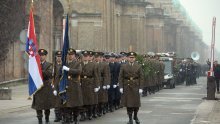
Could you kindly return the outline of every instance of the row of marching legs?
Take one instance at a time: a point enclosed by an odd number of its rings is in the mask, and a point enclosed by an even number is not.
[[[55,114],[55,118],[54,122],[61,122],[64,124],[71,124],[69,123],[79,124],[80,121],[83,121],[95,119],[95,118],[100,117],[106,114],[106,113],[113,112],[118,109],[123,108],[120,106],[120,102],[114,102],[114,104],[108,103],[100,103],[97,105],[84,105],[83,107],[79,107],[69,108],[68,107],[64,108],[55,108],[54,110]],[[43,112],[43,110],[37,110],[37,116],[39,123],[40,124],[42,124]],[[44,110],[45,118],[46,123],[49,123],[50,109],[46,109],[48,110]]]

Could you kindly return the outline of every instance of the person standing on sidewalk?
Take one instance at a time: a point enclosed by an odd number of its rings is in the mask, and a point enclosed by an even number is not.
[[[143,72],[140,64],[136,63],[135,60],[136,53],[134,52],[129,52],[128,55],[128,63],[122,65],[120,70],[119,77],[119,83],[120,91],[122,94],[122,105],[125,107],[127,107],[127,113],[129,117],[129,120],[127,124],[133,124],[133,119],[135,120],[136,124],[140,124],[140,122],[137,116],[137,114],[141,105],[140,100],[140,94],[144,93],[143,92],[142,87],[143,89],[143,85],[144,77]],[[132,115],[134,112],[134,116],[132,120]]]
[[[218,95],[220,93],[219,90],[219,86],[220,72],[220,64],[219,66],[218,61],[214,61],[214,75],[216,83],[216,88]]]
[[[36,92],[33,96],[32,108],[36,110],[38,120],[39,124],[42,124],[43,110],[44,110],[45,117],[46,123],[50,123],[49,122],[50,109],[54,107],[53,105],[54,103],[54,99],[53,92],[51,84],[52,74],[52,64],[46,61],[46,59],[48,52],[44,49],[39,49],[38,53],[40,56],[41,65],[43,80],[43,87],[40,88],[38,92]]]

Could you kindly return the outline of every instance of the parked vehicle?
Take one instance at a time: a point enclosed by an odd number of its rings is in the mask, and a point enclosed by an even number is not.
[[[175,88],[175,83],[174,74],[173,59],[174,58],[168,57],[160,57],[160,60],[162,60],[165,66],[164,73],[164,80],[163,82],[164,88],[171,88],[169,89]]]

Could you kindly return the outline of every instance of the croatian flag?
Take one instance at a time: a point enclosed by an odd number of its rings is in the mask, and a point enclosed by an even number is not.
[[[43,86],[43,78],[40,63],[40,57],[38,53],[38,47],[35,32],[34,20],[33,13],[33,11],[31,7],[30,13],[28,29],[27,36],[26,47],[26,51],[29,56],[28,70],[29,76],[28,74],[29,91],[29,95],[31,96],[33,94]]]

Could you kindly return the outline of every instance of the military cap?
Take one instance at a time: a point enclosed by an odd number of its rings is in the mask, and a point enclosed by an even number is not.
[[[110,57],[116,58],[114,57],[118,56],[114,53],[110,53]]]
[[[108,53],[105,53],[103,56],[107,59],[108,59],[112,56]]]
[[[76,54],[76,50],[72,48],[69,48],[68,50],[68,54],[73,55],[71,54]]]
[[[138,55],[134,52],[131,52],[127,53],[127,56],[134,56]]]
[[[95,57],[101,56],[100,53],[101,52],[95,52],[93,53]]]
[[[55,54],[55,56],[62,56],[62,51],[56,51]]]
[[[125,52],[121,52],[119,53],[123,56],[126,56],[128,54]]]
[[[39,55],[47,55],[49,53],[44,49],[39,49],[38,52]]]
[[[104,56],[104,53],[103,52],[99,52],[100,56]]]
[[[89,51],[89,55],[91,56],[95,54],[94,53],[93,51]]]
[[[83,51],[82,52],[83,57],[84,56],[89,55],[89,51],[85,50]]]

